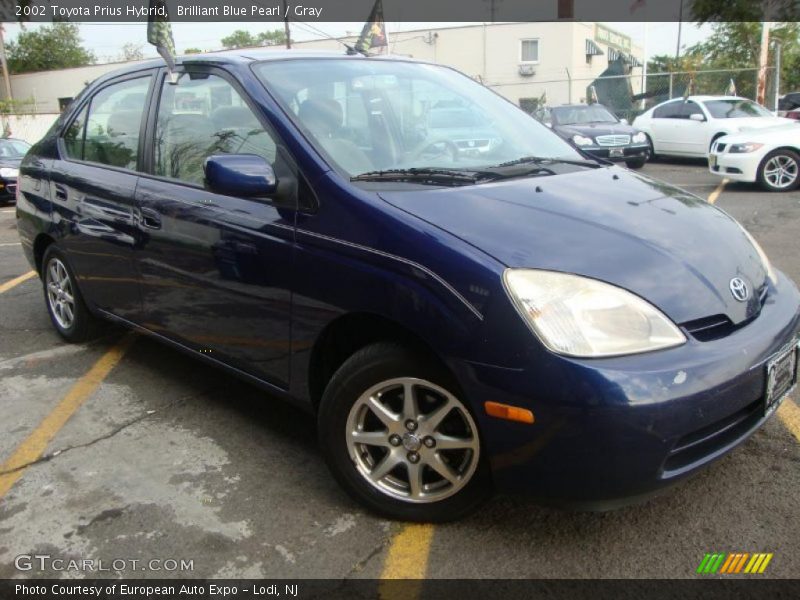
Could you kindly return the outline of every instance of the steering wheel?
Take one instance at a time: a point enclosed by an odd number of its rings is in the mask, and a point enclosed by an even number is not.
[[[420,158],[425,155],[427,150],[432,149],[436,146],[443,145],[446,149],[450,151],[451,157],[453,162],[458,162],[459,154],[459,149],[454,142],[448,139],[440,138],[441,139],[425,140],[410,152],[410,159],[414,160]],[[435,158],[445,154],[445,151],[439,151],[438,153],[431,155]]]

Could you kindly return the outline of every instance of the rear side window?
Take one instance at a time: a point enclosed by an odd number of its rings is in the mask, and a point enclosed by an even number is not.
[[[282,165],[276,165],[284,159],[277,156],[275,139],[263,126],[236,89],[222,77],[213,74],[195,75],[194,79],[184,72],[176,84],[163,83],[155,135],[155,174],[199,185],[204,184],[204,159],[215,154],[255,154],[264,158],[276,168],[276,174]]]
[[[137,164],[140,130],[151,76],[124,81],[107,86],[92,97],[88,106],[83,109],[64,133],[64,145],[68,157],[122,168],[135,169]]]
[[[673,102],[661,106],[655,109],[653,115],[654,118],[681,118],[681,108],[682,102]]]

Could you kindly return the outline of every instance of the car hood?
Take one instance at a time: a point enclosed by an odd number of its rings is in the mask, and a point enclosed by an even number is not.
[[[0,158],[0,167],[19,168],[21,164],[22,158],[17,159],[11,158]]]
[[[633,126],[621,123],[592,123],[594,124],[572,125],[554,125],[554,130],[561,134],[566,136],[579,135],[587,136],[592,138],[603,135],[628,135],[633,136],[637,131]]]
[[[765,128],[754,130],[745,130],[735,134],[729,134],[720,139],[726,143],[739,143],[750,142],[787,144],[796,142],[800,136],[800,121],[786,120],[789,122]]]
[[[652,302],[677,323],[724,314],[735,324],[751,318],[761,309],[757,291],[766,283],[766,272],[756,251],[739,225],[730,216],[701,199],[668,184],[615,167],[558,175],[444,189],[380,192],[385,201],[447,231],[487,253],[508,267],[545,269],[578,274],[602,280],[626,289]],[[729,285],[734,277],[745,279],[751,292],[748,302],[734,300]]]
[[[732,129],[739,131],[757,130],[779,126],[793,124],[794,120],[781,117],[747,117],[745,118],[721,119],[719,121],[727,124]]]

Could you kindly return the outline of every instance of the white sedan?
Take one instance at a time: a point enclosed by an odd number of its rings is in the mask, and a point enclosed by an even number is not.
[[[662,155],[706,157],[714,141],[724,135],[752,129],[770,127],[791,122],[790,120],[775,116],[764,107],[748,99],[732,96],[689,96],[686,100],[682,98],[670,100],[650,109],[635,119],[633,126],[648,135],[652,155]]]
[[[758,182],[768,191],[787,191],[795,189],[800,185],[800,121],[793,124],[723,136],[716,140],[709,156],[709,168],[712,173],[733,180],[751,182]]]

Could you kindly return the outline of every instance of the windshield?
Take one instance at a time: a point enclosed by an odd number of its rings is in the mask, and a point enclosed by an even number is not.
[[[570,125],[596,123],[617,123],[618,119],[604,107],[599,105],[592,105],[590,106],[576,106],[554,107],[552,110],[552,114],[556,123],[562,125]]]
[[[582,161],[582,156],[547,128],[485,87],[451,69],[420,63],[357,58],[336,59],[296,59],[263,62],[255,66],[255,72],[308,137],[333,165],[349,177],[371,172],[399,169],[479,169],[531,156]]]
[[[704,103],[711,116],[718,119],[731,118],[764,117],[771,117],[772,115],[769,111],[760,105],[749,100],[729,99],[727,100],[711,100]]]
[[[0,139],[0,158],[4,158],[19,159],[23,158],[30,147],[30,145],[20,140]]]

